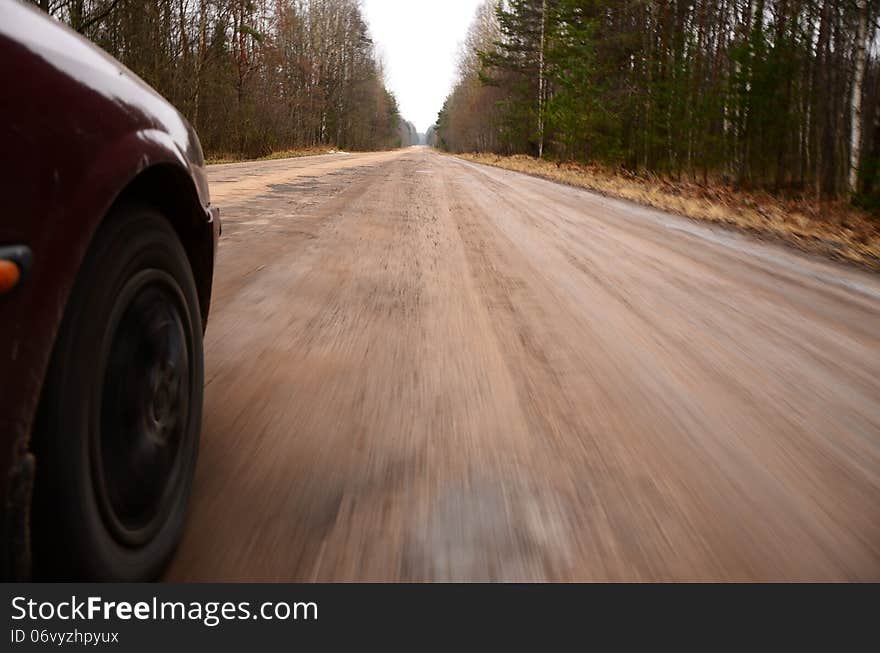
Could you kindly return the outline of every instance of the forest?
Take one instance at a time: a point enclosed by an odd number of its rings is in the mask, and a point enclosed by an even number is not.
[[[278,151],[330,147],[352,150],[375,150],[414,144],[417,140],[414,126],[400,117],[396,100],[384,85],[383,72],[357,0],[35,0],[37,5],[110,53],[171,101],[194,124],[208,157],[257,157]]]
[[[431,131],[432,143],[448,151],[524,154],[561,161],[596,163],[637,174],[648,173],[703,183],[719,181],[741,188],[820,198],[852,198],[876,209],[880,203],[880,0],[511,0],[489,1],[478,10],[462,49],[458,80]]]

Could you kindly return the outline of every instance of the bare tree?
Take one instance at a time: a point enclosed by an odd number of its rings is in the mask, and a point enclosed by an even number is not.
[[[207,155],[255,156],[281,149],[327,145],[350,149],[380,149],[410,143],[410,128],[399,117],[396,101],[384,86],[384,77],[357,0],[39,0],[39,5],[110,52],[174,103],[198,129]]]

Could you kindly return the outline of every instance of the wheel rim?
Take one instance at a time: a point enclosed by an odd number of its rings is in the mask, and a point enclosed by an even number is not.
[[[99,429],[93,429],[92,447],[94,479],[99,505],[111,533],[124,545],[137,546],[148,542],[167,519],[177,499],[179,486],[183,479],[182,464],[190,447],[189,420],[191,389],[191,330],[185,303],[178,285],[168,274],[158,270],[148,270],[136,275],[123,287],[105,334]]]

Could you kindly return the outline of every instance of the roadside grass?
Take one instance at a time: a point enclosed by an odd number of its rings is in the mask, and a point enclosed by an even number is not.
[[[288,158],[296,158],[309,156],[324,155],[342,151],[324,147],[319,148],[309,148],[294,150],[282,150],[258,157],[242,157],[229,154],[225,155],[220,155],[206,158],[206,164],[211,165],[252,161],[274,160]]]
[[[783,241],[800,249],[851,262],[875,271],[880,271],[880,219],[843,201],[828,202],[805,199],[785,199],[763,192],[741,191],[722,184],[703,185],[691,182],[678,182],[654,176],[637,176],[594,166],[539,160],[525,155],[501,156],[490,154],[463,154],[457,155],[466,160],[524,173],[634,202],[691,218],[734,227],[764,237]]]

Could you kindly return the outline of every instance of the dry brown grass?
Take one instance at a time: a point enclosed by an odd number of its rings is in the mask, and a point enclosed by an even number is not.
[[[273,160],[287,158],[296,158],[308,156],[323,155],[337,151],[326,147],[309,148],[294,150],[285,150],[274,152],[264,156],[253,158],[236,156],[231,154],[214,156],[206,158],[206,163],[210,165],[251,161]]]
[[[545,161],[522,155],[507,157],[488,154],[463,154],[463,159],[516,171],[583,188],[696,219],[730,226],[762,236],[777,239],[806,251],[819,253],[875,270],[880,270],[880,220],[841,201],[836,202],[784,199],[762,192],[743,192],[721,184],[704,185],[690,182],[677,182],[657,177],[636,176],[593,166]]]

